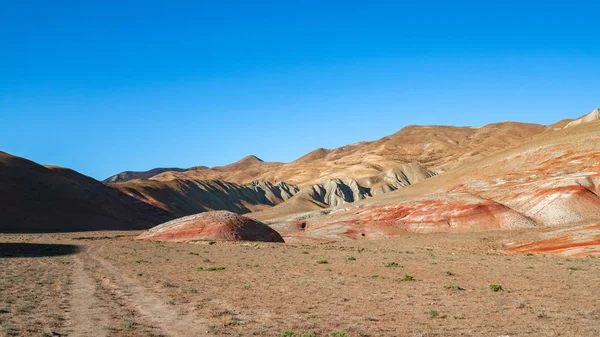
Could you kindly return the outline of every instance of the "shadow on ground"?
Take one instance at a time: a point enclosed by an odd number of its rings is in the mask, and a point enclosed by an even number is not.
[[[4,243],[0,242],[0,258],[25,257],[47,257],[67,255],[75,254],[80,251],[80,247],[75,245],[63,244],[52,244],[30,243]]]

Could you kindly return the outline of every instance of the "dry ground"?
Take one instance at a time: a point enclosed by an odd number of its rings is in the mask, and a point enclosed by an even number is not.
[[[540,238],[537,232],[505,231],[483,233],[419,235],[383,239],[321,244],[193,243],[163,243],[134,241],[132,232],[14,235],[0,235],[0,336],[369,336],[600,336],[600,297],[597,289],[600,279],[600,258],[570,259],[547,255],[505,255],[502,245],[514,241],[528,241]],[[489,284],[500,284],[503,290],[492,292]],[[414,281],[401,281],[406,275],[414,277]]]

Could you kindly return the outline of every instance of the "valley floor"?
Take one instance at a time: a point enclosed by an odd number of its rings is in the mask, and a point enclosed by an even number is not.
[[[543,254],[525,255],[505,254],[504,245],[517,241],[527,242],[539,239],[541,232],[529,230],[460,234],[413,235],[377,240],[366,240],[321,244],[285,244],[202,242],[190,244],[135,241],[133,232],[114,232],[14,235],[0,235],[0,336],[348,336],[600,336],[600,299],[597,288],[600,281],[600,258],[573,259]],[[502,286],[498,291],[491,291],[490,285]]]

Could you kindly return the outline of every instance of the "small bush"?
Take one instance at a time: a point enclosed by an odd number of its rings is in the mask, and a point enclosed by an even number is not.
[[[134,262],[138,263],[150,263],[149,261],[141,259],[139,259]]]
[[[465,290],[465,289],[456,284],[448,284],[444,285],[445,290],[446,289],[455,290]]]
[[[398,281],[403,281],[401,282],[408,281],[416,281],[416,280],[412,275],[406,274],[405,274],[403,278],[399,278]]]
[[[390,263],[386,263],[385,266],[386,267],[398,268],[399,266],[400,268],[404,267],[395,262],[388,262]]]
[[[225,267],[206,267],[208,268],[201,267],[197,267],[196,270],[201,271],[220,271],[225,270]]]
[[[439,317],[439,312],[437,310],[431,309],[429,312],[429,316],[432,318],[436,318]]]
[[[498,284],[490,284],[489,287],[490,290],[494,292],[504,291],[502,290],[504,290],[502,286]]]
[[[194,255],[198,256],[201,254],[194,252],[189,252],[189,255]]]
[[[350,258],[349,256],[347,260],[350,261],[355,261],[356,259],[356,258],[351,256]]]
[[[328,264],[328,261],[326,260],[319,260],[315,263],[320,264]]]
[[[566,268],[570,271],[577,271],[582,270],[582,268],[577,266],[573,266]]]

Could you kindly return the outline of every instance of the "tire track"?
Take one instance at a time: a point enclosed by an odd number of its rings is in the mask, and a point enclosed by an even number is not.
[[[107,336],[107,328],[109,324],[109,317],[102,309],[97,299],[94,295],[95,284],[92,278],[85,271],[85,265],[78,254],[73,257],[73,264],[74,268],[71,280],[69,302],[71,310],[67,313],[70,318],[69,330],[69,334],[75,336]]]
[[[91,251],[88,254],[89,258],[98,264],[114,282],[113,286],[125,294],[130,302],[131,306],[137,310],[143,317],[173,337],[182,337],[211,336],[208,332],[209,328],[201,321],[196,317],[190,314],[183,315],[179,315],[173,307],[168,305],[164,299],[149,291],[135,280],[128,277],[120,270]],[[101,247],[98,251],[102,251]]]

